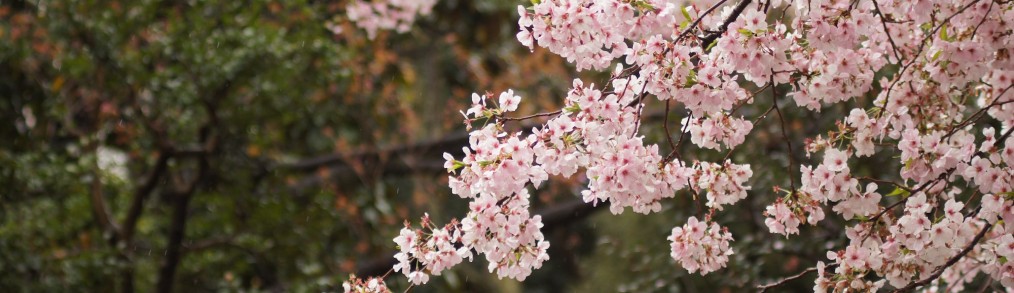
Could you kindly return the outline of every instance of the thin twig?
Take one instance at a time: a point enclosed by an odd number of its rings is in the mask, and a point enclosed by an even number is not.
[[[860,177],[856,179],[871,181],[877,183],[884,183],[893,185],[900,189],[904,190],[910,193],[912,192],[912,190],[903,184],[897,182],[886,180],[878,179],[870,177],[864,176],[865,177]]]
[[[675,39],[673,43],[679,42],[685,38],[704,18],[706,16],[725,3],[728,0],[722,0],[708,9],[703,13],[695,20]],[[744,2],[749,2],[748,0]]]
[[[794,196],[796,193],[795,180],[795,176],[793,175],[792,170],[794,164],[793,159],[793,151],[791,141],[788,137],[787,132],[785,125],[785,120],[778,106],[777,101],[777,85],[775,84],[773,78],[774,74],[773,71],[769,81],[772,85],[772,98],[773,106],[779,118],[782,132],[783,139],[785,140],[788,150],[788,167],[787,174],[789,175],[791,191]]]
[[[764,292],[769,289],[783,285],[790,281],[800,278],[812,272],[816,272],[818,267],[810,267],[799,273],[795,275],[788,277],[782,279],[776,282],[757,286],[756,288],[760,292]]]
[[[539,113],[521,117],[499,117],[499,120],[504,121],[523,121],[529,119],[540,117],[546,117],[561,114],[563,110],[562,109],[556,111],[543,113]]]
[[[724,34],[728,28],[728,25],[735,21],[745,9],[751,2],[751,0],[743,0],[734,8],[728,18],[719,26],[718,30],[708,35],[701,39],[701,47],[706,48],[722,34]]]
[[[665,106],[663,126],[668,143],[671,149],[675,150],[676,146],[672,138],[668,125],[668,120],[670,108],[670,104],[671,100],[666,100]]]
[[[893,49],[894,54],[896,59],[899,63],[902,62],[900,51],[897,46],[891,35],[886,23],[886,18],[881,10],[877,1],[873,0],[874,8],[874,13],[880,16],[882,26]]]

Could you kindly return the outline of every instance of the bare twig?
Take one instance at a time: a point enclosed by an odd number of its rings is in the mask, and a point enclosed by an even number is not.
[[[522,121],[534,118],[552,116],[561,114],[563,110],[562,109],[556,111],[543,113],[539,113],[521,117],[498,117],[499,120],[506,121]]]
[[[779,118],[782,132],[783,139],[785,140],[788,150],[787,159],[788,157],[788,167],[787,174],[789,175],[791,191],[794,196],[796,194],[795,177],[792,171],[794,163],[793,160],[793,151],[791,141],[788,137],[784,118],[777,103],[777,86],[773,81],[774,72],[770,77],[770,82],[772,86],[772,100],[773,106]]]
[[[888,180],[879,179],[866,176],[862,177],[858,177],[857,179],[862,180],[873,181],[871,182],[890,184],[895,186],[900,189],[904,190],[910,193],[912,192],[912,190],[903,184],[896,182]]]
[[[810,267],[795,275],[788,277],[782,279],[776,282],[757,286],[756,288],[760,292],[764,292],[769,289],[783,285],[790,281],[798,279],[812,272],[816,272],[818,267]]]
[[[676,146],[674,142],[670,131],[668,125],[668,120],[670,109],[670,104],[671,100],[666,100],[665,105],[664,118],[663,125],[665,134],[669,145],[671,149],[675,150]]]

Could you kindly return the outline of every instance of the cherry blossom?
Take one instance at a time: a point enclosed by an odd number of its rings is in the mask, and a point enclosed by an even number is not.
[[[674,228],[670,237],[671,245],[671,256],[685,269],[691,273],[699,271],[702,276],[725,266],[730,255],[734,253],[728,243],[733,240],[731,234],[716,223],[709,220],[700,221],[695,217],[690,217],[683,226]]]
[[[345,293],[388,293],[392,292],[387,286],[382,278],[373,278],[373,277],[363,280],[352,275],[348,281],[343,282],[342,286]]]
[[[1014,286],[1014,226],[1014,135],[1014,59],[1010,48],[1014,47],[1014,3],[1009,1],[945,0],[896,1],[878,0],[689,1],[683,6],[660,0],[541,0],[519,8],[517,41],[528,48],[543,47],[572,63],[578,71],[616,69],[599,87],[587,80],[574,79],[559,110],[520,118],[511,117],[523,100],[513,91],[471,95],[471,107],[462,111],[470,140],[461,157],[444,154],[451,192],[471,202],[466,216],[441,227],[423,218],[420,229],[405,227],[394,241],[399,247],[395,269],[417,285],[476,254],[484,257],[492,273],[522,281],[549,258],[540,215],[530,215],[529,191],[540,188],[550,175],[582,178],[587,185],[578,196],[591,205],[608,204],[612,214],[660,212],[664,200],[684,196],[704,202],[706,216],[696,215],[671,230],[671,256],[687,271],[707,274],[727,266],[733,235],[710,217],[752,195],[770,202],[763,212],[768,231],[789,237],[825,219],[825,207],[846,223],[847,240],[816,261],[815,292],[862,292],[883,289],[961,288],[981,274],[1007,287]],[[770,193],[752,191],[752,165],[731,155],[736,148],[751,143],[751,132],[771,121],[779,125],[788,150],[787,177]],[[349,5],[348,16],[372,37],[378,29],[406,29],[417,14],[428,14],[434,1],[355,1]],[[782,110],[789,106],[816,113],[848,113],[842,117],[831,117],[837,125],[802,143],[791,141]],[[662,103],[680,122],[675,132],[663,126],[665,137],[657,142],[644,135],[646,108]],[[897,166],[876,171],[884,178],[868,178],[860,163],[881,156]],[[695,160],[684,149],[729,152],[721,161]],[[545,122],[531,130],[508,132],[507,123],[535,118]],[[379,288],[355,279],[344,288]],[[792,159],[804,153],[808,157],[803,163]],[[797,154],[792,145],[804,146]]]
[[[408,31],[419,15],[429,15],[438,0],[392,0],[376,1],[354,0],[348,4],[346,13],[348,18],[358,26],[366,31],[369,38],[373,39],[379,30],[393,30],[403,33]]]

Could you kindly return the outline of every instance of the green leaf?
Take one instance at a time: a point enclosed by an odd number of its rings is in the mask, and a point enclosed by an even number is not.
[[[577,113],[581,111],[581,109],[580,105],[576,104],[574,104],[563,109],[566,110],[564,111],[571,113]]]
[[[950,42],[954,41],[954,38],[949,36],[947,30],[948,32],[948,27],[947,23],[945,23],[941,26],[940,31],[940,38],[946,41]]]
[[[681,10],[682,15],[684,16],[686,21],[689,22],[691,19],[691,17],[688,11],[689,6],[686,6],[681,9]]]
[[[909,196],[910,192],[906,190],[899,187],[896,187],[892,192],[886,195],[888,197],[901,195],[903,197]]]
[[[687,79],[684,85],[684,87],[690,87],[696,84],[697,82],[697,75],[695,70],[691,68],[688,75]]]
[[[717,41],[712,41],[705,49],[705,51],[710,51],[717,43]]]
[[[640,1],[637,1],[633,3],[633,6],[640,9],[645,10],[653,10],[656,8],[646,1],[642,1],[644,0]]]
[[[448,173],[452,173],[464,167],[465,166],[464,162],[460,161],[454,160],[452,167],[448,168]]]

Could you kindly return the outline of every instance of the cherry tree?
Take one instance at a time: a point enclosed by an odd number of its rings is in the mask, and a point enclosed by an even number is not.
[[[491,273],[522,281],[549,260],[541,217],[530,213],[530,190],[539,188],[550,176],[583,177],[587,185],[580,195],[586,203],[607,205],[612,213],[658,213],[664,200],[689,195],[707,208],[698,215],[673,224],[670,256],[685,270],[703,275],[722,269],[735,252],[730,245],[736,238],[713,217],[751,195],[771,198],[763,214],[768,231],[788,238],[832,215],[846,220],[847,244],[832,249],[801,274],[757,287],[764,290],[816,271],[815,292],[959,290],[980,274],[1008,288],[1014,287],[1014,137],[1014,58],[1014,1],[988,0],[766,0],[705,0],[680,2],[661,0],[537,0],[519,8],[517,41],[528,48],[542,47],[572,62],[578,71],[611,71],[610,79],[601,85],[575,78],[561,109],[528,116],[513,115],[522,99],[512,91],[471,95],[471,107],[461,112],[471,133],[463,158],[445,154],[451,192],[470,202],[467,214],[447,224],[434,223],[426,216],[416,225],[407,224],[394,241],[399,249],[393,269],[418,285],[466,260],[484,257]],[[751,190],[752,162],[731,160],[732,151],[748,141],[754,124],[776,116],[788,150],[821,159],[816,166],[793,162],[789,156],[787,185],[770,193]],[[371,1],[372,13],[357,1],[349,7],[349,17],[373,35],[377,29],[405,29],[417,13],[428,13],[434,1]],[[788,106],[816,112],[832,104],[855,106],[830,129],[801,143],[803,149],[793,150],[782,111]],[[895,155],[899,180],[853,176],[849,164],[884,152]],[[640,129],[649,104],[685,114],[676,128],[663,121],[664,141],[650,142]],[[720,161],[685,160],[682,146],[686,144],[729,153]],[[362,280],[353,276],[345,285],[345,292],[388,292],[382,278]],[[770,91],[771,105],[755,117],[743,117],[738,110],[755,104],[763,91]],[[525,132],[510,132],[506,124],[538,119],[546,122]]]

